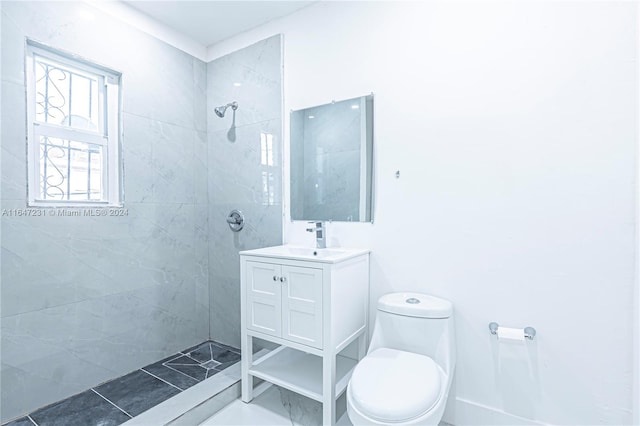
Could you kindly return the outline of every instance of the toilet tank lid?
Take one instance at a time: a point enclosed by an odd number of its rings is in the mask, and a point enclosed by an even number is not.
[[[426,294],[409,292],[400,292],[396,293],[391,293],[381,296],[378,302],[378,310],[405,316],[437,319],[448,318],[452,315],[453,309],[452,303],[447,300]]]

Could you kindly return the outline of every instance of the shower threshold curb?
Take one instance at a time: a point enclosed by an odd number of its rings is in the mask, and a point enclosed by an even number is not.
[[[193,386],[122,424],[122,426],[147,426],[152,425],[191,426],[200,424],[239,397],[241,392],[240,381],[240,362],[237,362],[216,375]],[[264,349],[254,354],[254,358],[262,356],[269,351]]]

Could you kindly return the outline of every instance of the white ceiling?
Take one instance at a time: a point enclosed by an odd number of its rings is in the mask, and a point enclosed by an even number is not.
[[[178,1],[166,1],[122,0],[128,5],[197,42],[206,47],[275,19],[292,13],[297,10],[314,3],[314,1],[273,1],[269,0],[257,1],[231,1],[209,0],[192,1],[188,0]]]

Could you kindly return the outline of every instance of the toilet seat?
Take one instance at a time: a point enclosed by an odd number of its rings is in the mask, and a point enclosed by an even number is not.
[[[423,415],[431,410],[437,403],[440,398],[442,380],[440,367],[428,356],[387,348],[379,348],[364,357],[354,370],[348,388],[348,397],[354,408],[373,420],[383,422],[405,422]]]

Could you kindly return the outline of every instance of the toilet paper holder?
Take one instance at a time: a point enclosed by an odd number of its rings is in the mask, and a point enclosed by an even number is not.
[[[529,326],[524,328],[524,337],[529,340],[533,340],[536,334],[536,332],[535,328]],[[499,326],[499,324],[495,322],[491,322],[490,324],[489,322],[489,329],[491,334],[493,335],[497,335]]]

